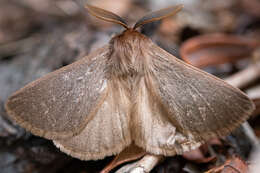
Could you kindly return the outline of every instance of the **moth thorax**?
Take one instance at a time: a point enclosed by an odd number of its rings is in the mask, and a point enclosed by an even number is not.
[[[148,64],[147,61],[147,52],[149,48],[149,46],[150,40],[140,33],[136,31],[130,29],[125,31],[121,34],[113,38],[111,42],[112,53],[111,56],[112,69],[111,69],[116,76],[130,76],[143,75],[147,69]]]

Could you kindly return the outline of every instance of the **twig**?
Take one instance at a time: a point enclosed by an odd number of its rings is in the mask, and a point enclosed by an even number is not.
[[[25,53],[31,49],[31,45],[35,44],[40,40],[38,36],[34,36],[24,39],[15,41],[2,45],[0,45],[0,59],[5,57],[8,56],[13,56],[13,55]]]
[[[255,134],[253,130],[247,121],[243,123],[242,126],[244,130],[245,133],[250,140],[250,141],[253,146],[253,148],[258,148],[260,143],[259,144],[259,140]]]
[[[260,77],[260,47],[253,52],[253,56],[252,59],[253,61],[251,65],[250,65],[245,69],[225,79],[224,80],[230,84],[238,88],[242,88],[251,83]]]
[[[260,60],[256,61],[248,67],[240,72],[237,73],[225,79],[224,80],[228,83],[238,88],[241,88],[245,86],[254,81],[260,77]],[[251,141],[251,143],[253,146],[253,148],[257,148],[259,145],[259,140],[256,136],[253,130],[247,121],[246,122],[242,124],[242,126],[244,130],[245,133]]]
[[[17,133],[17,129],[16,129],[5,120],[0,116],[0,127],[3,127],[6,132],[12,135],[16,134]],[[2,135],[0,132],[0,137]]]
[[[260,61],[259,61],[252,64],[245,69],[225,79],[224,80],[230,84],[238,88],[242,88],[246,86],[260,77]]]
[[[140,160],[134,163],[126,165],[117,171],[116,173],[147,173],[151,171],[163,158],[163,156],[148,154],[147,154]]]
[[[257,85],[257,86],[250,88],[247,90],[246,91],[246,92],[251,99],[255,99],[260,98],[260,85]]]

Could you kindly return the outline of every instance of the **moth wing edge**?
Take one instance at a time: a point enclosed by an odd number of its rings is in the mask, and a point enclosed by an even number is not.
[[[16,115],[8,105],[11,103],[11,98],[17,94],[28,88],[31,88],[38,84],[36,83],[41,80],[46,79],[53,74],[60,73],[58,72],[64,71],[69,68],[73,65],[80,64],[87,59],[90,59],[95,57],[95,55],[103,52],[110,49],[109,48],[109,47],[110,46],[106,45],[102,47],[93,52],[93,53],[83,57],[83,58],[70,64],[59,69],[49,73],[44,76],[37,79],[31,82],[14,92],[9,96],[5,102],[4,107],[5,111],[6,109],[7,117],[11,120],[12,120],[17,124],[26,130],[37,136],[43,137],[48,139],[51,140],[58,139],[62,139],[70,137],[72,137],[79,134],[85,127],[90,120],[91,122],[91,120],[97,111],[98,108],[93,109],[89,114],[90,118],[86,118],[84,123],[81,123],[80,128],[79,126],[78,130],[62,132],[52,132],[54,131],[49,132],[40,128],[35,127],[28,122]],[[97,103],[97,107],[102,104],[104,100],[106,97],[106,88],[101,95]]]
[[[208,76],[207,77],[220,82],[226,87],[230,88],[234,91],[238,92],[239,93],[245,98],[247,99],[249,105],[251,105],[248,108],[243,114],[242,118],[237,119],[237,121],[233,123],[232,127],[224,127],[218,131],[214,132],[210,132],[204,136],[202,140],[196,140],[197,142],[201,142],[203,143],[208,140],[217,137],[221,137],[229,135],[229,134],[237,128],[249,118],[252,114],[255,109],[255,105],[253,101],[243,92],[238,88],[215,76],[195,67],[190,64],[184,62],[184,61],[177,58],[173,55],[169,53],[160,47],[155,44],[152,44],[153,50],[156,52],[161,53],[167,55],[168,59],[172,59],[172,61],[176,61],[181,64],[185,66],[185,68],[190,68],[188,69],[194,70],[198,72],[204,76]],[[162,98],[158,95],[157,94],[158,99],[162,102],[161,100]],[[200,135],[199,133],[196,135]]]

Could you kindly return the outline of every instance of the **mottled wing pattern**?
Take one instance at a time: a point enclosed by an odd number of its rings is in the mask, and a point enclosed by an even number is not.
[[[9,115],[23,127],[35,134],[50,139],[58,139],[72,136],[82,131],[86,124],[91,118],[98,107],[99,103],[103,101],[104,94],[103,94],[106,88],[106,70],[107,58],[109,55],[109,47],[106,46],[72,64],[62,68],[47,75],[29,84],[12,95],[8,100],[6,104],[6,109]]]
[[[155,83],[154,87],[156,91],[159,100],[167,111],[168,113],[168,117],[174,125],[179,126],[177,130],[191,139],[197,141],[205,141],[212,137],[227,135],[230,132],[241,123],[247,119],[254,109],[254,105],[250,99],[238,89],[231,86],[220,79],[198,69],[179,60],[154,44],[152,44],[150,55],[153,62],[152,72]]]
[[[104,102],[100,105],[98,110],[93,118],[79,135],[70,138],[59,140],[54,141],[55,145],[59,148],[64,152],[74,157],[84,160],[92,160],[101,159],[107,156],[114,155],[119,153],[126,147],[131,144],[131,136],[129,126],[130,122],[129,109],[129,100],[124,89],[120,84],[121,83],[114,84],[110,81],[108,84],[108,88]]]

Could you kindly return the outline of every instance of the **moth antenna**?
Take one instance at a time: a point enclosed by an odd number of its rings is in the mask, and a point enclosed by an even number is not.
[[[119,24],[125,28],[127,29],[129,28],[126,22],[119,16],[111,12],[94,6],[88,4],[84,7],[89,11],[89,13],[92,15],[96,17],[105,21],[111,22],[114,23]]]
[[[145,24],[160,20],[162,20],[163,19],[174,15],[181,10],[184,7],[181,3],[180,5],[172,6],[156,11],[150,13],[144,16],[136,22],[136,23],[133,29],[135,29]]]

